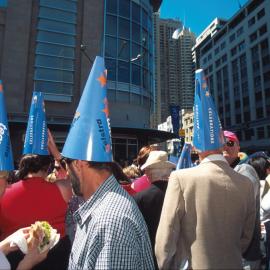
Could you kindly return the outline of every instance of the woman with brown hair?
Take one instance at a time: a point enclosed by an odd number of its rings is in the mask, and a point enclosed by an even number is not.
[[[142,166],[146,161],[151,151],[156,150],[156,147],[151,145],[149,145],[141,148],[135,161],[135,162],[137,166],[141,172],[142,176],[136,179],[135,180],[131,185],[131,187],[136,193],[146,189],[149,187],[150,187],[151,183],[148,178],[143,172],[141,169]]]

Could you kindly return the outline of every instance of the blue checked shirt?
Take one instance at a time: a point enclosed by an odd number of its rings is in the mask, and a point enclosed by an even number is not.
[[[122,269],[126,270],[131,269],[154,269],[151,246],[146,225],[142,216],[133,199],[122,189],[113,175],[108,178],[88,200],[75,212],[74,217],[77,224],[75,239],[73,244],[69,262],[69,270],[75,270],[98,269],[102,270],[109,269]]]

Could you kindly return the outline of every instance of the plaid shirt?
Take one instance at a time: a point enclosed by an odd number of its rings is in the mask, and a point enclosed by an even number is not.
[[[82,269],[118,269],[141,269],[154,269],[151,246],[146,225],[144,220],[133,199],[122,189],[113,175],[105,181],[91,197],[74,213],[74,218],[77,224],[77,229],[69,261],[69,270]]]

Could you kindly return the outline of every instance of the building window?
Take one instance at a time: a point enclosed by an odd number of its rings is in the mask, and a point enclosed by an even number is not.
[[[216,56],[219,52],[219,48],[218,46],[215,50],[215,54]]]
[[[266,24],[264,25],[260,28],[259,29],[259,35],[261,36],[267,32],[267,25]]]
[[[266,51],[268,54],[268,47],[269,49],[268,43],[268,39],[264,39],[266,40],[263,40],[260,44],[262,52],[263,55]]]
[[[244,120],[245,122],[250,121],[250,112],[249,111],[245,111],[244,114]]]
[[[119,15],[123,17],[130,18],[130,0],[119,0]]]
[[[106,4],[106,9],[107,13],[117,14],[117,2],[119,1],[115,0],[109,0],[111,1],[107,1]]]
[[[256,110],[256,114],[257,118],[263,118],[263,108],[257,108]]]
[[[215,65],[217,69],[220,65],[220,60],[219,58],[216,62],[215,60]]]
[[[223,44],[222,42],[220,48],[221,46],[221,50],[223,50],[226,46],[226,42],[224,40]]]
[[[261,87],[261,77],[260,76],[256,76],[254,79],[254,85],[255,89],[257,89]]]
[[[257,138],[260,139],[264,139],[265,137],[264,127],[260,127],[258,128],[257,129]]]
[[[262,92],[260,91],[261,92],[256,92],[255,95],[255,101],[258,102],[262,101]]]
[[[238,46],[239,52],[240,52],[245,49],[245,41],[242,41]]]
[[[115,35],[115,34],[117,30],[117,17],[115,16],[107,15],[106,18],[106,34],[111,35]]]
[[[253,61],[258,60],[259,56],[259,52],[257,44],[256,46],[255,46],[251,49],[252,59]]]
[[[251,140],[254,135],[254,130],[252,129],[247,129],[249,130],[245,130],[245,139],[247,140]]]
[[[208,61],[212,59],[212,54],[209,54],[208,57]]]
[[[237,31],[237,36],[240,36],[243,32],[243,27],[240,27]]]
[[[225,63],[227,60],[227,55],[225,53],[222,57],[222,63]]]
[[[252,42],[256,40],[257,38],[257,32],[252,33],[249,37],[251,43]]]
[[[241,121],[241,114],[236,114],[236,123],[239,123],[237,124],[241,123],[242,119]]]
[[[232,56],[236,55],[237,51],[237,47],[235,47],[231,49],[231,56]]]
[[[117,92],[130,92],[137,95],[140,94],[141,100],[143,100],[142,95],[152,96],[153,88],[153,59],[152,14],[152,7],[149,1],[114,0],[106,0],[106,16],[105,20],[106,25],[105,30],[105,37],[104,48],[106,60],[106,68],[109,64],[110,73],[108,69],[108,80],[119,82],[119,84],[113,84],[119,91]],[[119,97],[126,100],[126,95],[119,96],[121,95],[116,94],[116,98]],[[128,98],[128,102],[137,102],[137,100]],[[148,97],[147,104],[151,103]],[[122,83],[131,84],[133,85],[125,85]],[[128,93],[130,98],[132,96]]]
[[[264,80],[265,85],[266,83],[270,82],[270,71],[267,72],[263,74]]]
[[[256,21],[255,16],[251,18],[248,22],[248,27],[249,27],[255,24]]]
[[[122,61],[118,61],[118,81],[121,82],[129,83],[130,81],[130,74],[129,63],[127,62]]]
[[[76,33],[77,3],[63,0],[56,1],[46,0],[40,0],[39,14],[37,28],[37,35],[35,57],[35,70],[34,74],[35,88],[48,94],[57,95],[62,95],[71,96],[73,92],[74,78],[74,70],[75,48],[76,43],[75,39]]]
[[[7,7],[8,1],[9,0],[0,0],[0,7]]]
[[[231,42],[235,40],[235,34],[232,34],[229,38],[230,43]]]
[[[257,18],[258,20],[262,18],[264,15],[265,17],[265,9],[264,8],[257,13]]]
[[[140,12],[141,10],[139,5],[133,2],[132,3],[132,20],[136,22],[140,23],[140,16],[141,12]]]

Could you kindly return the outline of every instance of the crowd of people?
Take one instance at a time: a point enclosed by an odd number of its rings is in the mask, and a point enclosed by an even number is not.
[[[176,164],[170,161],[167,153],[152,145],[142,147],[133,163],[123,168],[113,160],[106,104],[106,74],[102,57],[97,57],[88,80],[63,149],[60,153],[49,130],[43,128],[41,133],[33,131],[38,125],[27,128],[24,150],[18,168],[14,169],[9,153],[10,148],[8,132],[2,133],[2,142],[5,134],[7,152],[1,152],[0,169],[0,269],[71,269],[148,269],[269,269],[270,250],[270,159],[265,152],[258,152],[248,155],[240,152],[240,143],[235,132],[222,130],[202,73],[198,71],[196,77],[194,132],[193,147],[199,159],[182,169]],[[60,239],[41,252],[39,238],[32,233],[33,225],[37,221],[47,221],[59,234]],[[33,245],[28,245],[24,253],[16,240],[19,234],[29,244],[29,238],[37,238]],[[33,95],[32,106],[39,106],[38,95]],[[30,112],[45,113],[44,107],[41,102],[41,110],[31,108]],[[91,99],[97,103],[92,112],[88,112]],[[32,125],[36,116],[32,115],[28,125]],[[7,127],[6,115],[0,122]],[[0,103],[3,94],[0,90]]]

